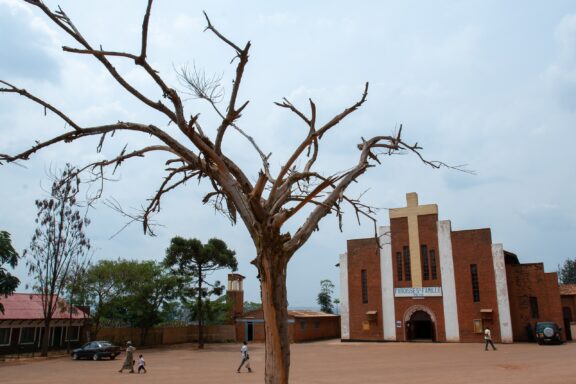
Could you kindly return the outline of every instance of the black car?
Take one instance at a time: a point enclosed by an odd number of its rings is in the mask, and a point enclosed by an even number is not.
[[[537,342],[541,345],[545,343],[555,343],[560,344],[562,343],[561,334],[561,329],[556,323],[552,322],[538,322],[535,329]]]
[[[72,359],[76,360],[83,358],[89,358],[94,360],[98,360],[104,357],[109,358],[113,360],[121,353],[121,348],[108,341],[92,341],[72,351],[71,355]]]

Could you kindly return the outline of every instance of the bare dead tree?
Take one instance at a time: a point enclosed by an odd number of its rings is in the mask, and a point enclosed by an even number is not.
[[[194,178],[207,180],[213,190],[203,198],[203,203],[212,203],[235,223],[239,217],[246,227],[256,247],[256,257],[252,262],[258,270],[261,287],[266,337],[265,383],[288,383],[290,359],[288,333],[286,276],[288,262],[318,227],[320,220],[330,214],[335,214],[341,223],[344,205],[350,205],[358,218],[365,217],[375,223],[374,210],[357,199],[346,195],[347,188],[384,156],[405,152],[413,153],[428,165],[438,169],[446,164],[424,159],[420,153],[421,147],[403,142],[402,127],[394,134],[363,139],[357,144],[358,160],[348,168],[333,174],[323,174],[317,165],[321,140],[346,118],[367,101],[368,83],[357,101],[327,121],[317,122],[317,105],[309,99],[309,112],[305,113],[286,99],[275,104],[297,116],[305,128],[300,142],[274,176],[269,165],[270,154],[265,154],[250,135],[240,127],[239,120],[249,101],[238,101],[251,44],[239,46],[222,34],[205,14],[207,29],[232,50],[234,55],[235,75],[223,110],[217,103],[224,97],[217,77],[208,77],[197,71],[181,70],[180,77],[190,93],[180,92],[169,86],[147,60],[147,42],[152,0],[148,0],[143,22],[140,53],[133,53],[103,50],[89,43],[61,7],[52,12],[41,0],[24,0],[39,9],[54,23],[77,43],[78,47],[63,47],[64,51],[94,57],[121,87],[147,107],[160,113],[184,135],[186,139],[178,139],[166,129],[141,122],[121,121],[95,126],[81,126],[57,107],[6,81],[1,81],[0,92],[19,94],[62,118],[69,128],[67,132],[35,144],[19,153],[0,155],[0,162],[13,162],[27,159],[37,152],[57,143],[69,143],[91,136],[100,136],[99,151],[105,139],[117,131],[129,131],[152,138],[151,145],[132,151],[123,151],[115,157],[90,164],[82,169],[91,171],[103,179],[105,167],[117,167],[124,161],[145,156],[153,152],[164,152],[171,157],[166,163],[166,176],[143,210],[141,218],[144,231],[148,230],[150,216],[160,210],[160,203],[167,193]],[[262,163],[254,184],[243,169],[223,151],[223,142],[232,128],[244,136],[261,158]],[[130,60],[144,70],[157,87],[162,98],[157,101],[143,94],[112,65],[110,58]],[[200,125],[198,113],[185,112],[184,102],[191,95],[208,102],[220,118],[220,124],[209,131]],[[306,208],[309,212],[294,234],[284,231],[286,224]]]

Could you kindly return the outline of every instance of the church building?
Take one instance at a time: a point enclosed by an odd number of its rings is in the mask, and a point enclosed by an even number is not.
[[[453,231],[450,220],[438,220],[438,208],[436,204],[419,205],[417,193],[407,193],[407,207],[389,210],[390,226],[379,227],[378,238],[353,239],[347,242],[347,252],[340,256],[340,273],[341,339],[349,341],[399,341],[482,342],[484,328],[490,327],[494,342],[531,341],[535,322],[542,321],[563,322],[559,287],[556,273],[545,273],[542,263],[520,264],[516,255],[505,250],[501,244],[493,244],[490,228]]]

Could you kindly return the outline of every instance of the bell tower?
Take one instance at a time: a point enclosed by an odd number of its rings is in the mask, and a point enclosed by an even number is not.
[[[227,299],[230,304],[229,314],[230,322],[234,322],[235,318],[239,317],[243,315],[243,303],[244,299],[243,294],[243,281],[245,277],[239,274],[231,273],[233,274],[228,274]]]

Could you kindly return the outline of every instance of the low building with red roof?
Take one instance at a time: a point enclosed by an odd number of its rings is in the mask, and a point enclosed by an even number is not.
[[[39,349],[44,331],[44,315],[42,299],[42,294],[16,293],[5,297],[0,297],[0,301],[4,307],[4,313],[0,313],[0,353],[24,352]],[[86,339],[86,332],[90,327],[89,310],[82,307],[71,306],[64,299],[58,299],[55,304],[55,308],[50,327],[49,348],[56,349],[65,347],[69,342],[71,346],[77,346]]]

